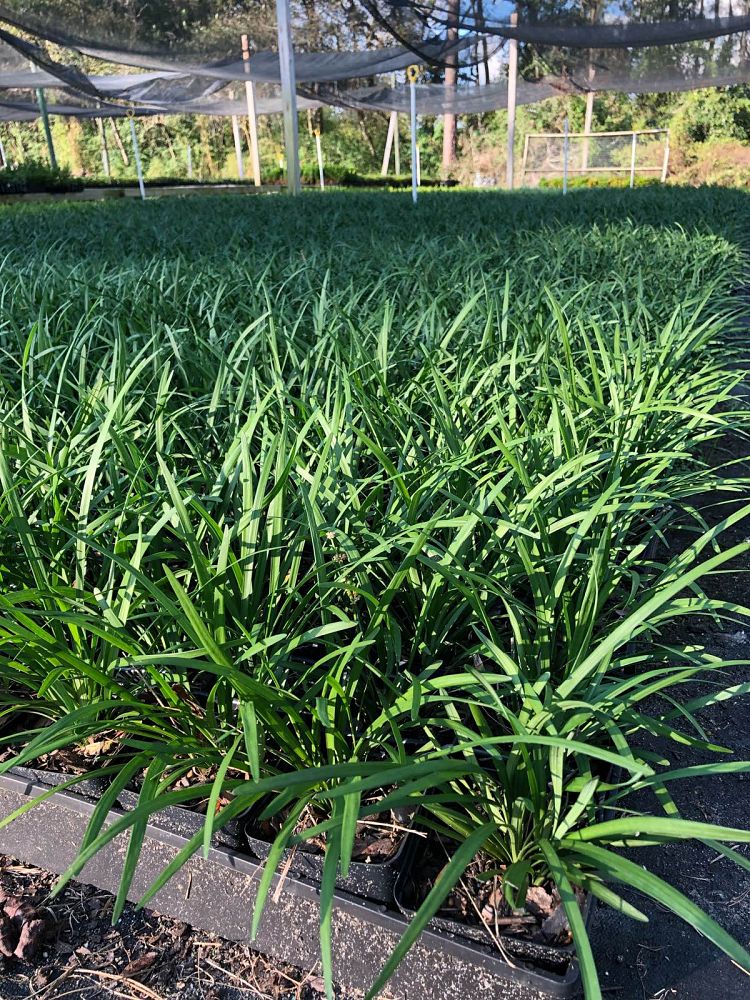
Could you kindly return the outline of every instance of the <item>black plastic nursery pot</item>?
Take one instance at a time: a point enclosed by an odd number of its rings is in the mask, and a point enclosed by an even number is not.
[[[503,949],[513,962],[531,963],[539,969],[564,977],[571,964],[575,965],[575,950],[573,945],[557,945],[520,936],[502,934],[500,939]],[[413,873],[419,870],[427,844],[413,837],[407,844],[405,860],[394,889],[394,901],[399,911],[409,919],[414,917],[410,890]],[[439,915],[432,918],[427,926],[433,931],[449,935],[456,940],[466,941],[467,945],[478,944],[484,947],[489,939],[483,926],[468,924]],[[583,909],[583,920],[588,924],[592,908],[592,898],[587,894]]]
[[[513,955],[511,964],[490,948],[448,932],[426,929],[401,964],[383,994],[396,1000],[462,1000],[559,1000],[580,995],[580,974],[571,949],[558,949],[566,958],[558,973],[528,957]],[[217,845],[205,857],[195,854],[153,899],[154,910],[229,940],[249,942],[253,908],[261,867],[251,856]],[[406,929],[409,917],[388,906],[339,889],[335,895],[332,932],[333,978],[346,989],[367,990]],[[90,797],[66,790],[56,792],[0,830],[0,852],[55,873],[63,873],[74,860],[95,803]],[[288,874],[274,878],[254,949],[306,970],[319,969],[319,890],[314,881]],[[186,837],[167,828],[158,815],[147,831],[129,898],[136,901],[186,844]],[[113,893],[118,888],[128,835],[122,833],[90,860],[78,880]],[[0,816],[6,816],[50,789],[38,781],[28,772],[0,775]],[[113,809],[107,822],[113,822],[123,812]]]
[[[336,881],[337,888],[358,897],[380,903],[391,903],[394,897],[395,886],[401,871],[409,838],[405,835],[391,857],[381,862],[368,863],[351,861],[347,877],[339,875]],[[294,878],[319,884],[322,878],[323,856],[299,849],[285,852],[279,867]],[[271,844],[246,833],[245,846],[256,861],[264,862],[270,852]]]

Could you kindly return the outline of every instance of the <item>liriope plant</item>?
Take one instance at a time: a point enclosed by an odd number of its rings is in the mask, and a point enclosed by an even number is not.
[[[7,729],[0,738],[13,752],[0,769],[106,737],[112,752],[95,770],[110,782],[66,880],[116,834],[131,830],[115,918],[130,889],[149,817],[169,805],[207,803],[205,825],[145,895],[143,903],[223,825],[250,808],[280,828],[259,886],[254,929],[284,847],[323,834],[327,845],[321,897],[321,939],[326,979],[331,980],[330,930],[336,872],[348,869],[357,822],[373,810],[424,802],[423,819],[458,844],[454,857],[383,973],[382,982],[479,848],[516,871],[515,881],[553,878],[566,905],[591,998],[598,993],[571,885],[619,904],[609,881],[634,872],[609,849],[633,838],[633,817],[612,828],[594,818],[602,803],[626,810],[626,792],[653,786],[662,815],[648,819],[651,838],[743,839],[740,831],[687,830],[668,796],[669,778],[638,752],[637,734],[662,734],[700,708],[688,705],[679,719],[642,714],[647,694],[673,691],[713,663],[687,650],[631,650],[677,613],[743,614],[708,601],[696,590],[700,576],[724,560],[691,500],[711,486],[731,497],[746,485],[732,470],[706,467],[698,450],[744,430],[727,337],[737,313],[727,294],[740,273],[741,255],[715,229],[720,200],[702,191],[683,203],[694,213],[695,231],[661,225],[653,192],[630,203],[638,222],[590,221],[594,197],[560,206],[562,230],[540,221],[539,200],[517,202],[513,235],[488,229],[486,198],[465,199],[477,231],[456,235],[440,198],[428,226],[386,262],[359,213],[378,208],[384,229],[396,237],[398,214],[382,200],[336,200],[342,250],[332,252],[320,221],[302,212],[300,250],[277,227],[263,246],[250,236],[189,238],[179,214],[153,207],[155,255],[102,270],[72,235],[50,249],[51,216],[41,221],[34,269],[12,252],[5,264],[17,292],[2,318],[0,366],[0,710],[10,722],[23,712],[24,732]],[[665,566],[649,554],[651,541],[685,522],[698,539]],[[104,817],[124,787],[139,787],[139,806],[105,830]],[[744,958],[708,922],[691,920],[741,962]],[[297,834],[296,818],[312,803],[321,822]],[[591,761],[621,768],[622,777],[605,782]],[[93,240],[104,215],[79,216]],[[208,782],[177,787],[196,768]],[[681,736],[701,746],[698,728]],[[102,256],[114,251],[101,230]],[[136,238],[123,222],[120,241]]]

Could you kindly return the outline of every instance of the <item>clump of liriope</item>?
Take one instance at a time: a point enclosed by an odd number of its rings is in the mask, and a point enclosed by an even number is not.
[[[603,791],[613,798],[645,783],[659,791],[658,839],[688,835],[666,793],[667,774],[654,775],[629,740],[636,727],[657,734],[676,720],[636,713],[645,693],[672,688],[712,665],[689,653],[632,654],[627,644],[685,605],[682,592],[725,557],[714,556],[699,570],[711,532],[665,569],[648,556],[649,546],[708,485],[737,492],[740,481],[703,465],[699,453],[744,419],[729,404],[737,383],[725,337],[735,314],[727,293],[739,274],[739,253],[714,228],[722,202],[701,192],[683,202],[699,231],[658,226],[659,199],[645,191],[628,203],[641,222],[591,224],[586,198],[559,208],[561,229],[545,225],[538,200],[518,201],[515,229],[488,229],[488,199],[442,200],[400,255],[385,260],[362,212],[378,206],[386,229],[395,234],[397,202],[335,199],[342,240],[335,253],[312,207],[302,208],[295,251],[277,223],[268,241],[222,233],[222,216],[191,245],[178,210],[153,207],[157,251],[171,226],[170,253],[102,269],[81,250],[75,230],[51,251],[52,215],[36,233],[36,261],[10,258],[11,308],[3,315],[0,420],[0,668],[3,715],[38,720],[2,738],[18,752],[2,769],[69,746],[108,742],[106,807],[132,782],[140,787],[140,806],[105,831],[97,811],[70,877],[116,833],[133,828],[114,917],[126,899],[148,817],[165,806],[208,800],[206,824],[178,860],[208,845],[215,830],[249,807],[282,822],[259,888],[256,923],[285,845],[323,833],[327,843],[321,912],[324,971],[331,981],[330,924],[336,873],[348,870],[357,820],[369,813],[368,793],[383,789],[378,809],[424,801],[423,820],[463,843],[384,973],[384,977],[481,846],[521,884],[551,878],[558,884],[581,955],[589,998],[598,990],[570,886],[618,901],[607,882],[629,872],[607,848],[630,837],[629,827],[591,827]],[[743,963],[736,946],[689,910],[692,922]],[[591,761],[622,767],[623,781],[608,790]],[[323,826],[295,834],[296,818],[313,802]],[[455,204],[481,224],[455,240]],[[90,241],[110,210],[78,217]],[[210,776],[209,783],[180,787],[195,770]],[[143,898],[145,903],[176,868],[172,865]],[[690,836],[726,840],[701,828]],[[133,238],[121,219],[120,242]]]

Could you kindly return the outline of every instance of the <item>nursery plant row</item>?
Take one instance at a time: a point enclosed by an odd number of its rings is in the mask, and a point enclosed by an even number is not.
[[[722,547],[722,532],[745,517],[743,476],[711,458],[748,423],[735,401],[744,258],[738,235],[749,214],[738,192],[645,190],[554,195],[431,194],[411,213],[408,197],[356,194],[204,204],[94,205],[0,210],[4,258],[0,328],[0,773],[5,773],[2,844],[47,808],[77,812],[76,843],[56,890],[107,856],[119,859],[114,919],[131,896],[148,906],[203,859],[240,858],[254,884],[247,902],[249,933],[265,948],[285,892],[314,901],[320,958],[328,992],[342,976],[340,910],[364,901],[389,934],[387,951],[349,971],[375,997],[395,974],[401,991],[414,943],[497,972],[499,962],[527,989],[565,996],[579,973],[587,1000],[602,996],[585,922],[595,900],[643,921],[632,891],[658,899],[750,972],[750,955],[705,912],[622,850],[691,838],[743,866],[750,832],[684,819],[671,796],[672,782],[750,768],[703,733],[700,710],[746,693],[733,670],[668,626],[692,616],[739,620],[746,609],[707,597],[702,581],[745,555],[749,545]],[[653,746],[664,737],[692,746],[700,763],[676,770]],[[635,811],[630,796],[652,789],[652,811]],[[171,831],[169,857],[152,849],[159,830]],[[697,501],[709,491],[719,499],[710,517]],[[713,681],[710,695],[690,691],[697,677]]]

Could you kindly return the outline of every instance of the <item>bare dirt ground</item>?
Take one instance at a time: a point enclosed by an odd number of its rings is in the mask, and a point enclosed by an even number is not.
[[[252,951],[249,947],[224,941],[149,911],[137,911],[130,903],[116,928],[110,924],[113,896],[88,886],[73,883],[50,905],[56,920],[48,940],[41,940],[36,954],[29,962],[0,957],[0,999],[5,1000],[59,1000],[63,998],[89,1000],[259,1000],[321,1000],[322,982],[313,970],[309,974],[281,966]],[[44,903],[56,876],[0,855],[0,890],[7,896],[20,896],[32,902]]]

